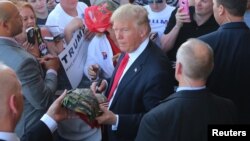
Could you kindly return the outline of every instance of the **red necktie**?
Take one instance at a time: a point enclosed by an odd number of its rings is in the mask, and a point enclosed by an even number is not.
[[[108,102],[112,97],[114,92],[117,87],[119,81],[121,76],[122,75],[125,68],[129,59],[129,55],[126,53],[119,66],[116,72],[113,83],[112,82],[112,86],[108,96]]]

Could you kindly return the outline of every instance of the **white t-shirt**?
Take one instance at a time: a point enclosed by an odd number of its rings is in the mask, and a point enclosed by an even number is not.
[[[111,46],[105,34],[104,34],[100,36],[96,35],[91,41],[89,45],[88,52],[88,54],[84,70],[86,76],[90,79],[89,75],[88,74],[88,67],[91,65],[97,64],[100,66],[101,70],[101,76],[105,78],[109,78],[111,77],[114,70],[114,67],[112,59],[113,58],[113,54]]]
[[[175,7],[168,5],[163,10],[159,12],[156,12],[152,11],[149,5],[145,5],[147,6],[143,6],[147,9],[148,13],[148,17],[150,21],[151,31],[152,32],[156,32],[158,33],[158,37],[159,37],[156,42],[159,47],[160,47],[160,39],[162,36],[167,25],[172,12],[175,8]]]
[[[50,13],[48,16],[46,23],[46,25],[53,26],[59,26],[60,29],[64,29],[66,26],[74,17],[71,16],[66,13],[61,6],[60,2],[59,4],[57,4],[55,8]],[[76,9],[77,8],[78,15],[77,17],[84,19],[84,14],[85,8],[89,7],[84,3],[82,2],[78,2]]]
[[[85,122],[78,118],[74,119],[69,119],[62,121],[58,124],[58,134],[65,139],[78,141],[82,140],[89,141],[94,141],[92,140],[100,141],[101,139],[101,129],[99,128],[93,128],[93,129],[85,123]],[[74,17],[71,16],[66,13],[62,8],[60,3],[56,5],[56,7],[51,12],[48,17],[46,23],[46,25],[51,26],[59,26],[59,27],[62,33],[63,31],[66,26]],[[77,9],[78,15],[77,17],[84,19],[84,14],[85,8],[89,7],[85,3],[81,2],[78,2],[76,9]],[[88,47],[85,47],[85,54],[82,56],[85,56],[84,60],[85,59],[87,58],[87,51]]]

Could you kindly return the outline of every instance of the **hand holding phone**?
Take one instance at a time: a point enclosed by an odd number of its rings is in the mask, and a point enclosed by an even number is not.
[[[98,64],[93,64],[95,65],[90,65],[88,68],[88,73],[89,77],[93,80],[97,79],[97,77],[98,77],[100,72],[100,68]]]
[[[26,29],[27,37],[28,44],[29,43],[33,45],[35,44],[35,32],[34,27],[30,27]]]
[[[189,4],[188,0],[179,0],[179,6],[183,8],[181,12],[188,14],[189,14]]]

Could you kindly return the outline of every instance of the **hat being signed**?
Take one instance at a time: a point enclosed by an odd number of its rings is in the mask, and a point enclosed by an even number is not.
[[[93,32],[97,32],[101,33],[106,31],[110,26],[111,25],[110,20],[111,17],[113,12],[119,7],[119,4],[116,2],[109,0],[98,1],[97,5],[94,5],[87,8],[86,7],[84,15],[85,17],[85,23],[88,29]]]

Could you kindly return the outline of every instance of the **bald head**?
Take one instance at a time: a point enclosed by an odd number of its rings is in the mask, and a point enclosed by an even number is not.
[[[11,13],[11,11],[15,6],[12,2],[4,0],[0,1],[0,20],[3,21],[1,20],[5,21],[9,19],[11,16],[12,11]]]
[[[197,39],[189,39],[189,40],[182,44],[177,53],[177,62],[180,62],[182,65],[183,70],[183,74],[187,77],[194,80],[201,80],[206,81],[207,78],[211,72],[213,68],[213,51],[209,45],[204,42]]]
[[[21,89],[21,86],[19,81],[15,73],[12,69],[5,65],[1,63],[0,64],[0,103],[2,103],[2,105],[0,107],[0,111],[2,112],[7,109],[6,108],[3,103],[6,103],[8,100],[11,94],[16,94],[20,93]]]
[[[18,93],[16,92],[20,89],[19,86],[20,88],[20,83],[15,73],[12,69],[5,65],[1,63],[0,64],[0,101],[5,98],[9,94]]]
[[[12,2],[4,0],[1,0],[0,3],[0,36],[13,37],[18,34],[22,32],[22,21],[21,17],[17,8]]]

